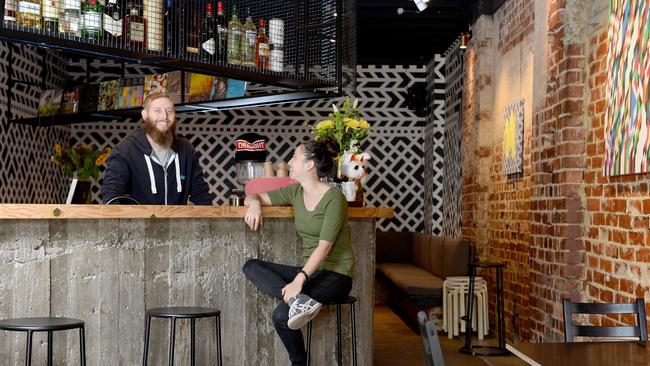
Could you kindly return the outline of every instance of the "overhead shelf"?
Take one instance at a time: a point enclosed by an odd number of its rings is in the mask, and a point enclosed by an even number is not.
[[[0,12],[0,39],[15,44],[31,45],[89,57],[149,66],[162,72],[177,70],[249,82],[264,86],[263,93],[251,93],[243,97],[177,104],[177,113],[197,112],[255,106],[321,98],[329,98],[341,95],[345,86],[354,84],[354,74],[355,4],[354,0],[275,0],[271,1],[235,0],[220,1],[212,0],[118,0],[109,2],[121,6],[120,15],[113,18],[120,23],[118,35],[105,26],[112,21],[107,9],[100,8],[88,10],[88,4],[98,5],[80,0],[70,0],[65,3],[81,4],[81,18],[98,19],[99,28],[89,33],[87,20],[81,23],[80,31],[70,27],[62,9],[57,10],[58,25],[46,24],[49,3],[40,3],[40,24],[14,13],[15,18],[6,18],[7,12]],[[122,120],[140,116],[140,107],[96,112],[78,113],[21,119],[12,122],[39,126],[47,126],[98,121]],[[268,59],[262,59],[259,45],[264,36],[268,37]],[[240,33],[231,31],[235,12],[240,20]],[[16,81],[10,76],[8,82],[10,99]],[[86,17],[84,12],[95,11],[100,16]],[[246,45],[254,45],[255,58],[251,60],[251,51]],[[231,33],[241,35],[238,41],[232,42]],[[226,29],[224,37],[219,36],[224,25]],[[87,69],[86,84],[91,76]],[[128,24],[141,24],[130,29]],[[43,87],[47,77],[43,71]],[[122,74],[122,78],[134,76]],[[263,26],[265,35],[260,32]],[[231,43],[241,47],[232,47]]]

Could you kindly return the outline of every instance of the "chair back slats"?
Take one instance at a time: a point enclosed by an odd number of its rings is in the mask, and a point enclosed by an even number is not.
[[[574,337],[578,336],[591,337],[635,337],[642,341],[648,341],[645,307],[645,303],[643,299],[638,299],[633,303],[596,304],[588,303],[574,303],[565,299],[563,303],[565,330],[565,342],[573,342]],[[637,319],[637,325],[631,326],[601,326],[573,325],[572,314],[635,314]]]
[[[640,332],[638,326],[575,326],[574,324],[573,329],[574,336],[597,337],[640,337]]]
[[[444,360],[438,337],[436,328],[432,321],[427,321],[427,316],[422,310],[418,314],[418,320],[423,347],[424,349],[427,366],[445,366]]]

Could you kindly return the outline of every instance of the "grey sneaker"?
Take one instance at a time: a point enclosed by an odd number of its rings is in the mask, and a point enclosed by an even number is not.
[[[289,311],[288,327],[293,330],[300,329],[317,315],[321,309],[322,304],[304,294],[300,294],[289,301],[290,308]]]

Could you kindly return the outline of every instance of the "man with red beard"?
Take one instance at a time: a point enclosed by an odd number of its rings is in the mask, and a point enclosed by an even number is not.
[[[113,150],[108,160],[101,193],[105,204],[124,196],[130,196],[142,204],[169,205],[185,205],[189,200],[195,205],[211,205],[213,196],[204,180],[203,174],[196,151],[189,141],[175,134],[176,122],[174,106],[169,96],[163,93],[152,93],[145,99],[141,113],[145,125],[117,145]]]

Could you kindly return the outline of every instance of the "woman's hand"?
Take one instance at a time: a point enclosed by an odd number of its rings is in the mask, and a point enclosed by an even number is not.
[[[244,219],[246,224],[253,230],[257,230],[261,226],[262,222],[262,213],[261,204],[259,200],[252,200],[250,202]]]
[[[301,293],[304,280],[303,276],[299,274],[292,282],[288,284],[282,289],[282,293],[285,303],[288,303],[289,300],[294,297]]]

